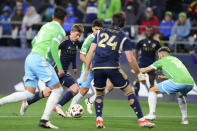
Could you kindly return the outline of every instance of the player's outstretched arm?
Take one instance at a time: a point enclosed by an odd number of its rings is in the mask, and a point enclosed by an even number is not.
[[[93,57],[93,55],[96,49],[97,45],[96,43],[92,43],[89,50],[87,56],[87,60],[86,58],[87,61],[86,66],[86,70],[84,78],[84,81],[86,81],[89,71],[91,62]]]
[[[126,51],[125,50],[125,54],[129,64],[130,64],[131,67],[137,75],[138,74],[140,73],[139,67],[137,63],[136,58],[134,56],[132,51],[130,50]]]
[[[140,72],[144,73],[151,72],[149,71],[154,70],[154,67],[153,66],[147,66],[149,67],[141,68],[140,67]]]

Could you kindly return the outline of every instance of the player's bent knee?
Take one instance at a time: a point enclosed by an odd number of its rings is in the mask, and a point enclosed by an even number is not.
[[[25,91],[26,99],[30,99],[34,97],[34,93],[30,92],[27,90]]]
[[[97,104],[98,103],[101,103],[102,101],[102,99],[96,99]]]
[[[89,90],[89,88],[80,87],[80,94],[83,96],[85,96]]]
[[[57,94],[62,95],[63,91],[63,89],[61,85],[60,87],[52,90],[52,92]]]
[[[69,89],[75,96],[79,91],[78,83],[77,85],[76,83],[72,85]]]
[[[134,99],[130,99],[129,102],[130,106],[131,105],[134,103]]]
[[[154,86],[148,90],[150,91],[148,92],[158,92],[159,91],[157,87],[155,86]]]

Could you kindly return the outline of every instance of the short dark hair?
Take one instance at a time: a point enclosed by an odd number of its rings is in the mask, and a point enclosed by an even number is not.
[[[169,48],[167,47],[163,47],[159,48],[158,52],[166,52],[170,54],[171,52]]]
[[[78,32],[83,33],[84,32],[84,28],[82,24],[74,24],[71,29],[72,32]]]
[[[66,16],[66,12],[64,8],[60,6],[57,6],[54,11],[54,17],[60,20],[64,20],[65,16]]]
[[[124,12],[116,12],[118,13],[114,13],[112,17],[112,22],[113,20],[112,26],[123,28],[125,24],[126,16]]]
[[[97,19],[93,21],[93,23],[92,27],[96,27],[95,26],[99,27],[103,27],[103,23],[102,20],[98,19]]]

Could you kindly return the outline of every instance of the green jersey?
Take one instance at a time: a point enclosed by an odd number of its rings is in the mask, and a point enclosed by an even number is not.
[[[52,22],[47,23],[41,27],[40,31],[38,33],[32,41],[32,53],[37,53],[44,57],[45,58],[49,60],[51,59],[51,54],[53,58],[58,68],[58,69],[62,69],[62,67],[58,53],[59,44],[64,40],[65,36],[66,35],[64,30],[61,25],[57,22],[56,21],[52,21]]]
[[[169,79],[171,79],[174,83],[179,84],[193,85],[194,83],[194,81],[192,77],[185,66],[184,65],[179,59],[173,56],[167,56],[153,63],[151,66],[156,69],[161,69],[163,74]]]
[[[91,44],[95,37],[93,34],[90,34],[85,40],[83,43],[82,47],[81,48],[80,53],[84,54],[86,57],[89,50]],[[86,66],[84,62],[82,65],[82,69],[80,70],[85,71],[86,70]]]

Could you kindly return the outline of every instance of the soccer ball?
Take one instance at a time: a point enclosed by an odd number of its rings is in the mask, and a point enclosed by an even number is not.
[[[70,110],[70,115],[74,118],[80,118],[83,114],[84,110],[82,106],[80,104],[76,104],[72,106]]]

